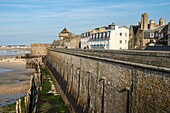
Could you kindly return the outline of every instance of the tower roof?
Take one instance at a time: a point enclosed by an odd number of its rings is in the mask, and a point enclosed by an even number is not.
[[[60,33],[70,33],[65,27]]]

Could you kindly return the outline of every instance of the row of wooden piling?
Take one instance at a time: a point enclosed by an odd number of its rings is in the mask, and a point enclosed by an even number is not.
[[[23,113],[35,113],[36,111],[36,105],[38,98],[38,91],[41,91],[42,89],[42,85],[43,81],[40,67],[40,63],[38,62],[27,62],[26,64],[28,65],[25,65],[29,67],[29,68],[33,67],[31,68],[35,68],[36,72],[31,77],[29,90],[27,92],[26,96],[24,98],[24,106],[21,106],[21,99],[18,99],[16,102],[16,113],[22,113],[22,112],[25,108],[25,112]]]

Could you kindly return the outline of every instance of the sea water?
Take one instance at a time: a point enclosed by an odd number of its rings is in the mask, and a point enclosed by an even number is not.
[[[31,52],[28,50],[0,50],[0,56],[5,56],[18,55],[27,54]]]
[[[10,104],[15,103],[16,99],[18,99],[26,95],[26,93],[19,93],[15,94],[0,94],[0,107],[2,107]],[[28,50],[0,50],[0,56],[3,56],[1,57],[6,56],[21,55],[23,55],[31,52]],[[14,71],[14,69],[0,68],[0,75],[0,79],[2,79],[1,77],[3,77],[5,73]],[[17,81],[16,81],[14,82],[19,82]],[[0,83],[1,82],[3,81],[0,81]],[[0,84],[1,86],[1,83]]]
[[[0,94],[0,107],[6,106],[12,104],[16,102],[16,100],[26,95],[26,93],[17,93],[11,94],[13,93],[9,94]],[[15,70],[11,69],[0,68],[0,88],[2,84],[5,84],[1,81],[4,79],[9,79],[7,78],[3,75],[7,72],[11,72]],[[13,80],[14,83],[22,82],[20,80]]]
[[[4,73],[13,71],[13,69],[0,68],[0,73]]]

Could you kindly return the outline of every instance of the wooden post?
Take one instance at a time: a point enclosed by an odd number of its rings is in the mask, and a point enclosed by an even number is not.
[[[19,99],[19,113],[22,113],[21,108],[21,99]]]
[[[18,100],[16,100],[16,113],[19,113],[18,102]]]

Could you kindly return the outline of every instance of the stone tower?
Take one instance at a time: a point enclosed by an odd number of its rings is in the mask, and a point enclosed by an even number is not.
[[[161,19],[160,17],[159,22],[159,26],[161,26],[165,25],[165,22],[162,17]]]
[[[59,39],[62,40],[68,37],[72,37],[74,35],[65,28],[59,33]]]
[[[154,20],[150,20],[149,27],[149,29],[153,29],[156,28],[156,22]]]

